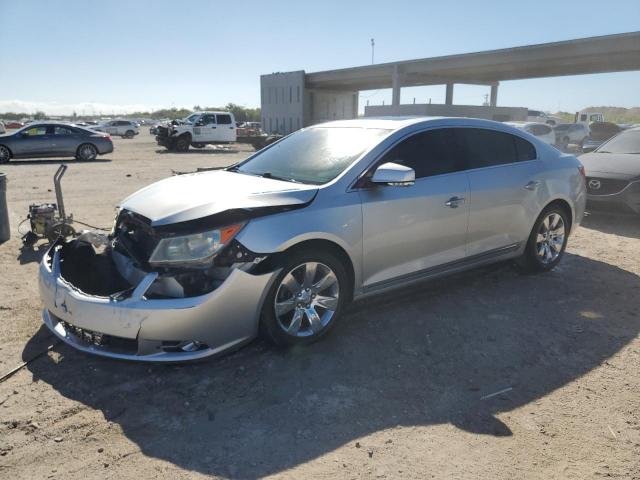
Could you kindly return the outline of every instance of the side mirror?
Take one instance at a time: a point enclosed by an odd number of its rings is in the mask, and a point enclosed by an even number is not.
[[[374,184],[388,184],[396,186],[408,186],[413,184],[415,180],[415,171],[411,168],[399,164],[397,163],[389,162],[381,165],[376,169],[371,180]]]

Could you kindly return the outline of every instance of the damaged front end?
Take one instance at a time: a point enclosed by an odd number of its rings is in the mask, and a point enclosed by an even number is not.
[[[175,147],[176,134],[176,130],[173,125],[159,125],[156,130],[156,136],[155,138],[158,145],[163,146],[169,149]]]
[[[68,242],[59,239],[50,248],[40,264],[40,290],[45,309],[43,313],[44,322],[60,338],[80,350],[116,358],[153,361],[176,361],[191,360],[215,354],[250,341],[257,333],[262,302],[277,272],[277,268],[268,255],[251,252],[233,238],[247,220],[266,211],[232,211],[192,221],[153,228],[149,219],[123,208],[119,213],[113,230],[109,236],[83,236]],[[211,225],[226,225],[216,229]]]

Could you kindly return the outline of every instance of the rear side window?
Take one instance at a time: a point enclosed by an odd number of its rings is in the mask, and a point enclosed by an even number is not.
[[[537,136],[540,135],[545,135],[549,133],[550,133],[551,129],[549,126],[543,125],[532,125],[531,129],[531,133],[532,133]]]
[[[463,158],[457,146],[455,129],[442,128],[416,134],[394,146],[385,156],[380,163],[392,162],[401,164],[414,169],[416,178],[421,178],[464,170]]]
[[[217,115],[217,123],[223,125],[227,125],[232,123],[231,121],[231,117],[232,116],[224,114],[226,115]]]
[[[459,138],[465,146],[466,152],[466,158],[470,169],[513,163],[518,161],[518,155],[514,138],[512,135],[506,133],[483,129],[471,128],[462,128],[458,133]]]
[[[54,134],[57,135],[71,135],[75,133],[75,131],[74,131],[69,128],[61,126],[55,126],[54,129]]]
[[[513,136],[515,144],[517,156],[517,161],[524,161],[535,160],[537,156],[535,148],[531,143],[521,137]]]
[[[464,145],[466,161],[469,169],[481,168],[514,163],[522,161],[534,160],[536,157],[536,151],[534,146],[528,141],[517,136],[506,133],[486,129],[470,128],[460,128],[457,133],[459,142]]]

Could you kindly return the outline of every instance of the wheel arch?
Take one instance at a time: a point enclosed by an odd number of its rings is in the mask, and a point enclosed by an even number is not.
[[[10,154],[10,158],[14,158],[14,154],[12,150],[8,145],[4,144],[0,144],[0,146],[7,148]]]
[[[566,199],[562,198],[557,198],[548,202],[544,207],[538,214],[537,219],[542,212],[552,206],[556,206],[562,209],[567,213],[570,226],[570,232],[573,227],[574,219],[574,213],[573,209],[570,204]]]
[[[316,238],[302,240],[290,245],[283,250],[270,255],[263,266],[261,263],[260,270],[272,270],[280,267],[284,262],[285,258],[295,252],[304,250],[315,251],[320,250],[329,252],[337,257],[341,262],[345,268],[348,277],[349,287],[347,290],[349,296],[349,300],[353,299],[355,282],[355,269],[352,261],[346,250],[336,242],[328,239]]]

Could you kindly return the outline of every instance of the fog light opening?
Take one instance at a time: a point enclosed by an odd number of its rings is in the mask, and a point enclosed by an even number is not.
[[[168,341],[162,342],[161,348],[166,352],[172,352],[176,353],[180,352],[184,352],[188,353],[193,352],[209,348],[206,344],[195,340],[190,340],[186,341]]]

